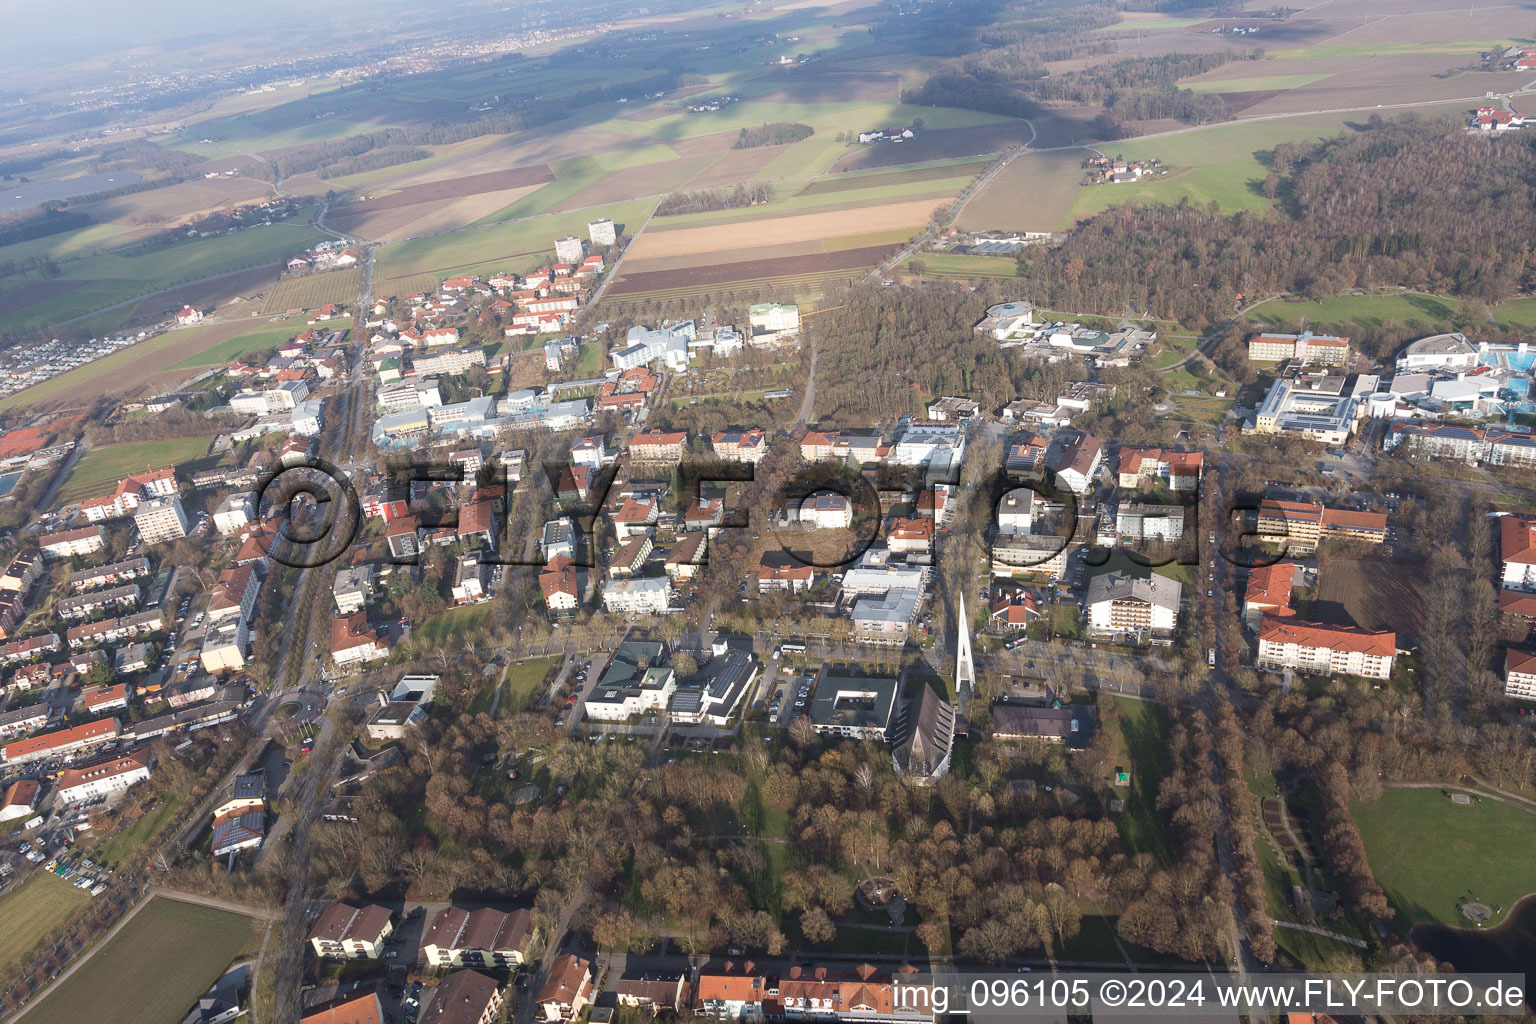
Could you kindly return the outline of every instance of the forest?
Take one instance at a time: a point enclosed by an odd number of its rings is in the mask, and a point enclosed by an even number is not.
[[[726,188],[671,193],[663,197],[657,205],[655,216],[667,216],[747,207],[767,202],[771,195],[769,187],[758,182]]]
[[[1454,122],[1406,117],[1389,123],[1374,116],[1357,130],[1311,145],[1283,143],[1267,156],[1271,171],[1259,189],[1281,201],[1279,214],[1242,212],[1230,216],[1191,203],[1111,209],[1080,224],[1061,248],[1027,251],[1020,258],[1024,293],[1059,308],[1165,317],[1200,327],[1231,317],[1240,296],[1296,293],[1316,300],[1357,289],[1393,287],[1456,295],[1491,304],[1506,300],[1536,285],[1536,155],[1531,140],[1471,137]]]
[[[796,122],[774,122],[752,127],[743,127],[732,145],[733,149],[746,149],[774,145],[783,145],[800,141],[813,135],[815,131],[811,126]]]

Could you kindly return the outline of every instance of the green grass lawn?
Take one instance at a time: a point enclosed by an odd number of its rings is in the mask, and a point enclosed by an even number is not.
[[[434,642],[441,642],[463,632],[479,627],[487,622],[493,610],[493,605],[488,603],[448,609],[412,630],[412,637]]]
[[[231,338],[197,354],[190,356],[171,365],[168,370],[192,370],[228,363],[249,352],[276,347],[288,341],[307,327],[302,318],[291,320],[275,324],[264,324],[250,331]],[[328,329],[341,329],[353,325],[350,318],[329,321],[324,327]]]
[[[207,452],[211,438],[180,438],[160,441],[124,442],[93,448],[80,458],[58,495],[58,502],[69,503],[107,492],[125,475],[151,468],[161,468],[200,458]]]
[[[1319,301],[1274,300],[1256,307],[1248,313],[1249,322],[1267,324],[1290,323],[1304,317],[1317,329],[1355,325],[1375,327],[1391,324],[1420,327],[1427,333],[1450,328],[1457,300],[1429,295],[1407,293],[1388,295],[1343,295]],[[1527,315],[1536,316],[1536,304],[1532,304]],[[1526,314],[1526,308],[1520,306],[1519,313]]]
[[[916,261],[924,266],[920,276],[969,279],[974,278],[987,278],[1010,279],[1019,275],[1019,262],[1013,258],[949,253],[924,254],[909,262],[903,268],[908,274],[918,274],[912,264]]]
[[[1124,796],[1126,809],[1116,820],[1124,847],[1129,853],[1149,852],[1164,864],[1171,863],[1172,848],[1162,816],[1155,805],[1158,788],[1169,767],[1167,747],[1169,726],[1164,711],[1156,704],[1124,697],[1115,697],[1120,714],[1118,726],[1124,748],[1129,751],[1132,764],[1132,779],[1129,793]]]
[[[1455,805],[1437,789],[1387,791],[1376,802],[1351,806],[1375,876],[1397,912],[1392,926],[1402,934],[1413,922],[1432,921],[1456,927],[1470,924],[1457,907],[1458,898],[1469,896],[1496,909],[1492,924],[1499,922],[1518,899],[1536,891],[1536,815],[1486,798],[1469,806]]]
[[[0,976],[8,975],[45,938],[72,918],[92,897],[50,873],[38,871],[24,883],[0,899],[0,919],[7,922],[6,927],[0,929]]]
[[[221,974],[250,939],[258,922],[244,916],[159,897],[153,899],[110,941],[26,1015],[30,1024],[78,1024],[85,1021],[111,1021],[115,1024],[174,1024]]]
[[[1278,142],[1306,140],[1332,136],[1347,129],[1347,123],[1362,120],[1361,115],[1345,113],[1296,116],[1260,122],[1220,124],[1176,135],[1119,141],[1102,145],[1103,152],[1129,159],[1159,159],[1171,172],[1166,176],[1133,183],[1086,186],[1081,189],[1067,219],[1068,223],[1119,205],[1162,203],[1173,204],[1184,198],[1201,205],[1215,201],[1225,214],[1241,210],[1266,211],[1274,206],[1257,190],[1269,171],[1254,155],[1273,148]]]
[[[603,373],[605,360],[604,346],[600,340],[595,339],[580,345],[574,371],[575,379],[583,380],[596,378]]]
[[[508,667],[502,685],[501,701],[498,710],[501,715],[510,715],[524,710],[541,689],[551,673],[563,660],[559,655],[511,663]]]

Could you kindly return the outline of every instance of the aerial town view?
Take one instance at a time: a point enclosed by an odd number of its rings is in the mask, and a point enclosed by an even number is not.
[[[66,1],[6,12],[12,58],[0,72],[0,1024],[666,1024],[1201,1021],[1301,1024],[1529,1019],[1536,926],[1536,5],[1459,6],[1428,0],[720,0],[301,4]]]

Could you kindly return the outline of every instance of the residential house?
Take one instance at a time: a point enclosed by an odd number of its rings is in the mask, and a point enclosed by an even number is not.
[[[55,783],[55,802],[66,804],[97,800],[150,778],[150,753],[146,748],[127,755],[114,757],[88,765],[69,768],[62,772]]]
[[[536,995],[536,1004],[545,1024],[575,1021],[594,998],[593,980],[590,961],[571,954],[566,954],[555,959],[545,982]]]
[[[1090,629],[1097,633],[1123,633],[1166,637],[1176,629],[1182,587],[1177,581],[1154,573],[1139,576],[1124,572],[1109,572],[1096,575],[1089,582],[1085,601]]]
[[[528,910],[520,908],[509,912],[490,908],[470,910],[450,905],[434,914],[422,935],[421,951],[426,963],[433,967],[461,967],[505,969],[523,965],[532,932],[532,919]]]
[[[1093,487],[1094,479],[1103,461],[1103,451],[1101,443],[1089,434],[1084,433],[1068,444],[1063,451],[1056,467],[1057,480],[1064,486],[1079,496],[1087,494]]]
[[[1396,652],[1396,633],[1305,622],[1293,617],[1264,616],[1260,622],[1257,667],[1274,671],[1289,670],[1318,674],[1345,674],[1385,680],[1391,676]]]
[[[433,990],[432,997],[419,1019],[420,1024],[493,1024],[501,1018],[504,999],[497,981],[470,969],[452,973]]]

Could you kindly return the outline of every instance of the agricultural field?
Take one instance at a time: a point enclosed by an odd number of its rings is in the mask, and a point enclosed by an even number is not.
[[[798,195],[836,193],[920,182],[938,181],[951,178],[972,178],[984,171],[989,161],[964,161],[966,162],[933,164],[907,168],[902,170],[832,175],[816,178],[799,190]]]
[[[21,275],[0,282],[0,329],[21,327],[36,323],[61,324],[165,289],[219,275],[270,264],[274,271],[282,258],[307,248],[325,237],[310,224],[308,214],[302,213],[282,223],[246,229],[232,234],[186,241],[154,249],[126,249],[61,263],[61,276],[40,282]]]
[[[1329,561],[1320,566],[1318,585],[1310,603],[1308,615],[1312,620],[1336,625],[1355,625],[1365,629],[1390,629],[1402,635],[1401,640],[1410,641],[1420,636],[1424,622],[1423,578],[1419,567],[1393,562],[1383,557]]]
[[[1374,875],[1398,913],[1391,926],[1402,933],[1413,923],[1427,921],[1462,927],[1471,924],[1457,906],[1460,899],[1476,900],[1494,911],[1490,924],[1500,921],[1517,900],[1536,891],[1536,860],[1528,855],[1536,841],[1536,814],[1483,797],[1466,806],[1454,804],[1440,789],[1387,790],[1375,801],[1351,806]]]
[[[327,303],[350,304],[357,300],[363,279],[363,270],[359,267],[284,278],[267,292],[262,308],[263,313],[281,313],[291,309],[314,310]]]
[[[553,245],[555,238],[572,234],[585,238],[587,222],[603,217],[611,218],[621,231],[634,232],[644,223],[654,206],[653,200],[639,200],[598,208],[536,217],[483,227],[473,227],[430,238],[417,239],[388,246],[380,253],[375,272],[376,285],[382,292],[394,292],[397,279],[434,273],[444,277],[462,273],[485,273],[503,269],[516,272],[530,270],[553,260]]]
[[[82,1021],[110,1020],[118,1024],[169,1024],[178,1020],[225,970],[256,933],[255,919],[157,896],[135,914],[113,938],[81,964],[78,970],[25,1015],[29,1024],[77,1024]]]
[[[957,223],[966,230],[1056,231],[1068,225],[1082,185],[1084,173],[1081,164],[1090,152],[1085,149],[1018,155],[969,200]]]
[[[910,228],[914,233],[927,222],[935,206],[932,201],[920,200],[855,209],[770,218],[754,221],[750,239],[754,247],[817,240],[832,236]],[[645,232],[631,244],[625,260],[642,260],[740,249],[744,243],[743,231],[738,225],[714,225]]]
[[[80,457],[58,495],[59,503],[69,503],[109,491],[125,475],[151,468],[162,468],[201,458],[207,454],[212,437],[200,438],[182,438],[160,441],[122,442],[93,448]]]
[[[41,941],[69,921],[92,898],[83,891],[47,872],[37,871],[23,884],[0,898],[0,917],[8,922],[8,926],[0,931],[0,977],[9,975]]]

